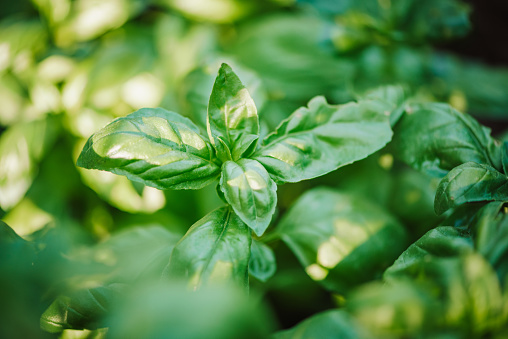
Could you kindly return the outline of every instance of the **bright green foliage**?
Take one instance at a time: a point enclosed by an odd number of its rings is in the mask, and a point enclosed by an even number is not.
[[[0,338],[104,339],[109,338],[226,338],[508,339],[508,134],[505,130],[508,110],[508,69],[503,65],[502,42],[493,34],[477,39],[490,22],[462,44],[483,62],[468,61],[448,39],[462,37],[471,29],[470,10],[479,10],[472,19],[483,18],[489,5],[472,8],[464,0],[154,0],[34,0],[5,2],[0,13],[0,321]]]
[[[207,123],[208,135],[217,152],[217,157],[223,161],[232,160],[237,161],[241,156],[248,157],[256,147],[256,142],[259,135],[259,126],[257,110],[255,105],[247,90],[236,75],[228,65],[223,64],[220,69],[211,93],[208,108]]]
[[[220,188],[224,195],[227,202],[230,203],[235,212],[258,236],[262,235],[270,223],[272,215],[275,211],[277,199],[276,191],[277,187],[274,181],[270,177],[267,171],[258,161],[250,159],[241,159],[236,162],[231,161],[227,161],[223,164],[220,182]]]
[[[198,128],[189,120],[175,113],[159,109],[141,109],[136,112],[124,118],[117,119],[89,139],[78,160],[78,165],[83,167],[110,171],[114,173],[124,175],[133,180],[139,181],[147,185],[161,189],[197,189],[205,186],[216,179],[221,171],[214,161],[214,155],[208,142],[201,136]]]
[[[282,239],[296,255],[310,277],[321,283],[327,288],[338,293],[346,293],[358,283],[370,280],[387,268],[406,246],[406,233],[400,224],[391,216],[377,206],[355,196],[344,194],[325,188],[319,188],[310,191],[303,195],[291,208],[279,225],[278,230]]]
[[[261,148],[252,156],[266,167],[274,180],[279,183],[290,182],[296,182],[321,176],[343,166],[364,158],[382,147],[391,140],[392,133],[385,113],[391,112],[382,103],[374,101],[363,101],[340,106],[329,105],[323,97],[317,97],[309,102],[308,108],[300,108],[278,126],[275,132],[266,137]]]
[[[196,222],[176,245],[171,255],[166,272],[166,276],[183,276],[189,280],[189,285],[195,289],[206,283],[223,283],[231,281],[248,288],[248,269],[251,239],[249,229],[229,207],[222,207],[210,213],[202,219]]]

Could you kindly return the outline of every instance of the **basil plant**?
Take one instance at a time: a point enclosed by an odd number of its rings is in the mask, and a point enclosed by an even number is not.
[[[277,206],[277,184],[297,182],[321,176],[345,165],[364,158],[381,148],[391,140],[392,132],[389,121],[390,106],[381,100],[366,100],[340,105],[331,105],[322,97],[315,97],[306,106],[298,109],[265,138],[261,138],[259,119],[255,103],[238,77],[227,64],[222,64],[214,83],[208,105],[206,134],[193,122],[177,113],[160,108],[143,108],[122,118],[118,118],[90,137],[80,155],[77,164],[83,168],[103,170],[125,176],[131,180],[160,189],[199,189],[218,181],[217,193],[227,204],[211,212],[193,225],[175,247],[165,270],[165,275],[185,277],[194,288],[213,281],[232,281],[248,287],[249,261],[256,263],[257,258],[251,256],[262,255],[266,249],[257,244],[251,250],[252,234],[261,239],[269,226]]]

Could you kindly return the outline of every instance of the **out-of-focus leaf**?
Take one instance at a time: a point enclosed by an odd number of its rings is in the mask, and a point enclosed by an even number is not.
[[[241,159],[236,162],[230,161],[226,161],[222,167],[222,173],[220,181],[220,189],[224,194],[226,201],[230,204],[237,215],[260,237],[269,225],[277,204],[277,196],[276,194],[277,186],[263,166],[255,160],[247,159]]]
[[[251,245],[251,251],[249,263],[249,274],[259,280],[265,282],[272,277],[275,273],[277,268],[276,263],[275,255],[273,251],[270,247],[263,243],[259,241],[253,239]]]
[[[52,146],[57,136],[58,128],[58,122],[56,118],[49,116],[45,118],[27,123],[13,125],[2,134],[0,140],[0,207],[5,210],[9,210],[21,200],[30,186],[37,171],[37,164]]]
[[[444,176],[452,169],[457,166],[470,161],[491,166],[498,170],[502,170],[500,149],[490,134],[490,129],[483,126],[470,116],[459,112],[445,104],[431,103],[412,105],[406,109],[406,113],[401,119],[395,128],[393,143],[396,155],[402,160],[415,168],[436,176]]]
[[[109,238],[92,249],[90,254],[110,268],[107,280],[109,282],[130,282],[141,279],[147,279],[160,276],[164,268],[168,261],[174,247],[182,236],[177,232],[172,232],[160,226],[154,225],[145,225],[143,226],[133,227],[115,233]]]
[[[385,102],[389,105],[391,105],[390,112],[390,123],[393,127],[398,121],[404,112],[404,105],[409,96],[407,89],[402,86],[398,85],[391,85],[389,86],[385,86],[379,87],[369,91],[362,96],[363,98]]]
[[[471,225],[471,230],[474,241],[475,247],[490,263],[495,269],[501,282],[506,282],[508,278],[508,218],[504,209],[504,202],[491,202],[485,206],[479,211]]]
[[[220,172],[220,168],[213,162],[214,155],[210,145],[200,134],[198,128],[189,120],[175,113],[160,108],[152,109],[140,109],[126,117],[117,119],[101,130],[91,136],[78,159],[78,166],[90,169],[106,170],[116,174],[124,175],[128,178],[159,189],[196,189],[204,187],[216,179]]]
[[[257,12],[261,9],[269,4],[269,1],[261,0],[188,0],[184,1],[178,0],[156,0],[157,3],[168,7],[181,13],[188,18],[197,21],[205,21],[222,24],[237,21],[249,15]]]
[[[104,317],[107,316],[113,303],[123,296],[125,288],[124,284],[111,284],[107,286],[92,288],[78,291],[68,296],[59,296],[41,316],[40,324],[42,329],[51,333],[57,333],[67,329],[96,329],[104,326]]]
[[[508,200],[508,180],[507,176],[488,165],[478,164],[474,162],[467,162],[451,170],[441,181],[437,189],[435,200],[435,210],[437,214],[442,214],[447,210],[465,203],[471,202],[492,201],[504,201]]]
[[[321,176],[338,168],[364,158],[383,147],[391,139],[392,133],[385,110],[387,106],[381,102],[371,101],[364,101],[338,106],[329,105],[323,97],[316,97],[309,102],[308,107],[301,107],[279,125],[275,132],[266,137],[260,149],[252,157],[264,165],[274,180],[279,183],[290,182],[296,182]]]
[[[422,237],[410,246],[407,250],[403,252],[397,260],[384,272],[384,280],[391,280],[406,275],[414,269],[418,264],[425,260],[429,260],[434,257],[442,258],[458,256],[463,253],[473,253],[473,248],[472,239],[462,235],[460,231],[450,226],[441,226],[429,231]]]
[[[430,291],[417,283],[402,280],[384,284],[380,282],[371,283],[360,287],[351,294],[347,304],[347,311],[351,314],[361,327],[371,331],[374,338],[385,338],[397,337],[402,333],[409,336],[414,335],[420,336],[437,330],[440,318],[443,312],[443,307]]]
[[[108,322],[110,326],[107,338],[118,339],[127,339],[144,338],[148,339],[169,338],[199,339],[214,336],[218,338],[229,339],[244,338],[249,339],[268,338],[274,326],[269,310],[253,301],[257,298],[247,298],[242,291],[231,286],[205,286],[197,291],[189,291],[184,284],[169,282],[164,284],[150,285],[134,289],[116,308]]]
[[[188,280],[188,285],[195,289],[199,288],[203,285],[218,283],[226,283],[233,282],[248,289],[248,269],[251,240],[250,230],[233,211],[228,205],[215,210],[194,224],[182,239],[178,242],[173,251],[165,273],[169,277],[177,277],[182,276]]]
[[[206,115],[209,98],[214,84],[214,80],[216,76],[216,69],[220,67],[219,59],[202,67],[195,69],[187,74],[185,78],[183,79],[179,89],[181,92],[182,97],[181,99],[184,110],[191,116],[193,121],[197,122],[201,126],[206,126]],[[263,106],[267,100],[265,90],[260,78],[256,74],[237,63],[228,61],[238,76],[242,81],[257,107],[259,115],[261,114]],[[260,115],[260,119],[264,117]]]
[[[143,0],[107,0],[103,1],[95,0],[82,0],[67,2],[63,1],[55,7],[55,4],[42,0],[34,0],[42,11],[55,26],[54,31],[54,37],[55,41],[58,46],[67,47],[75,43],[90,40],[96,38],[110,30],[118,28],[124,24],[128,19],[142,11],[146,5],[147,2]],[[63,11],[59,14],[57,10]]]
[[[239,27],[238,36],[227,48],[227,52],[235,55],[237,61],[254,71],[259,75],[267,91],[268,97],[273,100],[295,102],[298,106],[317,95],[324,95],[342,102],[351,98],[348,92],[347,85],[354,70],[353,62],[345,59],[336,58],[326,35],[330,28],[327,22],[319,17],[306,14],[286,13],[282,14],[264,16],[254,21],[247,22]],[[287,109],[284,104],[281,108]]]
[[[43,27],[41,22],[36,20],[32,21],[28,21],[10,19],[1,21],[0,28],[0,74],[4,73],[5,70],[10,69],[16,74],[20,75],[31,69],[36,57],[46,48],[47,35],[46,31]]]
[[[228,160],[237,160],[242,156],[247,157],[255,150],[259,133],[259,124],[256,106],[247,90],[238,77],[233,71],[229,65],[223,63],[220,68],[213,87],[208,105],[207,128],[209,137],[212,144],[217,151],[217,156],[224,162]]]
[[[370,337],[364,330],[360,328],[356,322],[351,317],[348,313],[342,310],[330,310],[315,315],[301,322],[292,328],[288,330],[277,332],[273,335],[273,339],[302,339],[313,338],[332,339],[337,338],[352,339],[356,339],[360,338],[365,339]]]
[[[406,233],[402,226],[392,217],[383,210],[364,199],[332,190],[321,188],[308,191],[291,207],[278,226],[277,231],[281,235],[281,239],[287,244],[297,257],[311,278],[321,283],[327,288],[339,293],[344,293],[359,284],[374,278],[383,272],[406,247]]]

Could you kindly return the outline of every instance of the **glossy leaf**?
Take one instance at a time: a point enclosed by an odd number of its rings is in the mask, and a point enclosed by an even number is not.
[[[424,260],[428,260],[433,257],[444,258],[457,256],[463,253],[473,253],[473,246],[471,238],[463,235],[455,228],[448,226],[440,226],[428,232],[414,243],[405,251],[399,257],[384,273],[384,279],[388,280],[399,277],[406,274],[412,270],[413,265],[417,265]]]
[[[343,310],[329,310],[315,315],[299,323],[295,326],[293,328],[275,333],[272,339],[305,339],[309,338],[332,339],[338,338],[345,339],[372,338],[362,329],[361,329],[351,316]]]
[[[406,163],[415,168],[436,176],[443,176],[455,167],[470,161],[491,166],[498,170],[502,171],[500,149],[490,134],[490,129],[483,126],[470,116],[459,112],[448,105],[436,103],[426,103],[424,104],[410,106],[395,128],[393,144],[395,149],[395,154]]]
[[[255,148],[259,134],[259,125],[257,111],[255,104],[247,90],[238,77],[228,65],[223,63],[219,71],[212,90],[208,106],[207,127],[210,140],[217,151],[218,156],[223,162],[229,160],[237,160],[246,152],[245,157],[249,156]]]
[[[357,196],[342,193],[329,189],[319,188],[308,191],[292,206],[280,223],[277,229],[282,239],[294,253],[311,278],[323,284],[326,288],[339,293],[345,293],[357,285],[367,281],[382,273],[397,257],[406,247],[406,233],[403,227],[391,216],[377,206]]]
[[[145,185],[161,189],[199,189],[209,184],[218,177],[220,169],[214,162],[214,155],[210,145],[200,134],[198,129],[190,120],[172,112],[158,108],[156,109],[141,109],[123,118],[117,119],[90,137],[78,159],[77,165],[89,169],[104,170],[126,176],[132,180],[141,182]]]
[[[270,247],[265,244],[261,242],[256,240],[252,240],[250,257],[249,264],[249,274],[259,280],[265,282],[272,277],[275,273],[277,268],[276,263],[275,255],[273,251]]]
[[[252,157],[264,165],[274,180],[279,183],[290,182],[296,182],[321,176],[338,168],[364,158],[383,147],[391,139],[392,133],[385,110],[390,109],[384,103],[373,101],[364,101],[338,106],[328,105],[324,97],[316,97],[309,102],[308,107],[301,107],[279,125],[275,132],[267,136],[263,145]]]
[[[182,239],[178,242],[173,251],[164,275],[170,277],[177,277],[182,276],[187,279],[190,287],[196,289],[205,284],[231,282],[248,288],[248,267],[251,241],[250,230],[232,210],[228,205],[217,209],[207,215],[193,225]]]
[[[508,177],[490,166],[472,162],[468,162],[453,169],[442,179],[437,189],[434,206],[436,213],[441,214],[447,210],[465,203],[471,202],[492,201],[504,201],[508,200]]]
[[[227,201],[232,207],[236,214],[260,237],[269,225],[277,204],[276,185],[269,175],[265,168],[257,161],[249,159],[241,159],[236,162],[230,161],[225,162],[222,167],[222,173],[220,181],[220,187]]]

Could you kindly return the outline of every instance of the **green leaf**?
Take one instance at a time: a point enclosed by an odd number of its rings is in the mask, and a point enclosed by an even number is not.
[[[48,116],[44,119],[35,120],[27,123],[21,123],[13,125],[0,135],[0,208],[8,210],[15,206],[23,197],[30,187],[34,178],[38,168],[38,164],[43,158],[51,147],[56,139],[58,132],[58,124],[56,118]]]
[[[323,284],[326,288],[339,293],[345,293],[359,284],[372,279],[383,272],[402,252],[406,247],[406,233],[403,227],[391,216],[382,209],[363,198],[338,192],[331,189],[319,188],[308,191],[296,202],[286,214],[277,229],[282,239],[294,253],[311,278]]]
[[[449,226],[440,226],[428,232],[414,243],[405,251],[399,257],[384,273],[384,280],[390,280],[405,275],[413,270],[413,266],[418,264],[424,260],[428,260],[433,257],[437,257],[441,258],[458,256],[462,253],[469,253],[473,252],[473,246],[471,238],[463,236],[459,230]]]
[[[390,110],[390,123],[393,127],[398,121],[404,112],[404,106],[408,97],[408,91],[405,87],[398,85],[390,85],[376,88],[367,92],[362,98],[383,101],[392,107]]]
[[[490,129],[483,126],[470,116],[459,112],[447,104],[435,103],[424,103],[426,104],[413,105],[406,109],[406,113],[400,120],[395,129],[393,142],[395,154],[402,160],[411,166],[435,176],[442,176],[455,167],[470,161],[491,166],[502,172],[500,149],[490,134]]]
[[[47,332],[56,333],[60,332],[66,329],[96,329],[101,327],[105,327],[104,318],[110,311],[112,304],[123,296],[126,285],[122,284],[112,284],[110,285],[77,291],[68,296],[59,296],[48,308],[42,315],[40,321],[41,328]]]
[[[251,246],[251,251],[249,263],[249,274],[259,280],[265,282],[272,277],[275,273],[277,268],[276,264],[275,255],[273,251],[270,247],[263,243],[257,240],[253,240]]]
[[[315,315],[297,324],[297,325],[290,329],[278,332],[273,335],[273,339],[306,339],[310,338],[331,339],[339,338],[344,339],[370,338],[370,336],[365,333],[348,313],[343,310],[330,310]]]
[[[250,252],[251,238],[249,229],[233,211],[228,205],[215,210],[196,222],[174,248],[168,265],[166,269],[165,275],[170,277],[177,276],[182,276],[188,280],[191,287],[198,288],[203,284],[214,283],[233,282],[248,288],[248,267]]]
[[[143,108],[123,118],[117,119],[90,137],[78,159],[77,165],[89,169],[105,170],[116,174],[125,175],[130,179],[158,189],[198,189],[207,185],[216,179],[220,173],[220,169],[214,162],[214,155],[210,145],[200,134],[198,128],[189,120],[177,114],[160,108],[155,109]]]
[[[112,234],[107,240],[96,245],[92,250],[91,255],[94,257],[100,257],[104,262],[108,263],[109,268],[108,281],[115,282],[130,282],[142,279],[147,279],[155,277],[159,277],[170,257],[172,251],[174,247],[181,238],[181,234],[167,230],[161,226],[148,224],[142,226],[126,228]]]
[[[504,283],[508,280],[508,219],[504,205],[504,202],[491,202],[483,207],[477,214],[471,225],[471,231],[475,246],[478,252],[484,256],[495,269],[501,282]]]
[[[277,197],[276,192],[277,186],[271,178],[265,168],[257,161],[249,159],[241,159],[236,162],[231,161],[227,161],[223,164],[220,182],[220,187],[227,201],[232,207],[237,215],[260,237],[269,225],[277,203]]]
[[[316,97],[309,102],[308,108],[302,107],[296,111],[279,125],[275,132],[266,137],[264,144],[252,157],[264,165],[274,180],[279,183],[290,182],[296,182],[321,176],[338,168],[364,158],[383,147],[391,139],[392,133],[385,111],[388,107],[384,103],[373,101],[364,101],[337,106],[328,105],[324,97]]]
[[[409,280],[398,280],[385,283],[376,281],[372,283],[363,285],[350,294],[345,310],[355,318],[359,327],[369,330],[374,338],[401,338],[401,333],[410,338],[434,338],[434,336],[428,336],[424,334],[437,330],[443,313],[443,307],[432,292],[420,284]]]
[[[228,65],[223,63],[220,68],[211,93],[208,108],[207,124],[208,134],[211,142],[217,151],[218,157],[224,162],[228,160],[236,160],[243,156],[248,157],[254,150],[259,134],[259,126],[257,110],[255,105],[247,90],[238,77]]]
[[[490,166],[472,162],[468,162],[453,169],[442,179],[437,189],[434,207],[437,214],[442,214],[447,210],[465,203],[471,202],[492,201],[504,201],[508,200],[508,177]]]

